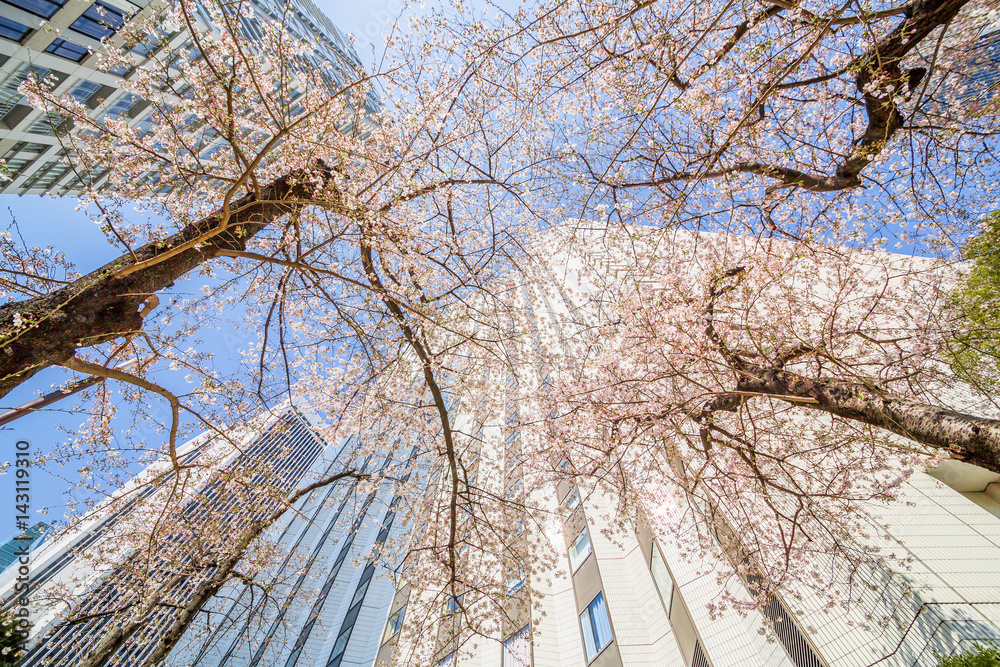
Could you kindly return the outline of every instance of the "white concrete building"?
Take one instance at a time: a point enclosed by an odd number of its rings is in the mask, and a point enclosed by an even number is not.
[[[558,558],[557,568],[533,575],[530,605],[519,585],[512,586],[510,611],[492,637],[469,638],[467,631],[452,632],[442,620],[435,637],[407,638],[387,633],[377,663],[389,665],[411,654],[414,641],[436,641],[435,662],[444,667],[615,667],[619,666],[708,667],[934,667],[939,656],[970,651],[976,643],[1000,640],[1000,475],[947,459],[929,474],[917,472],[906,482],[899,501],[887,506],[873,505],[871,511],[881,517],[898,560],[910,562],[899,569],[877,561],[858,575],[863,595],[846,609],[829,607],[808,590],[788,590],[757,608],[742,612],[711,610],[725,588],[730,597],[752,600],[751,583],[729,575],[721,585],[717,575],[732,571],[728,564],[682,553],[670,535],[659,534],[641,517],[623,531],[615,527],[616,499],[568,480],[535,492],[533,503],[557,516],[556,537],[534,535],[534,547]],[[574,251],[553,254],[547,250],[552,285],[572,285],[571,290],[525,287],[526,301],[538,322],[556,326],[588,307],[586,298],[599,290],[580,269],[581,255]],[[536,377],[521,391],[509,376],[504,413],[497,415],[492,437],[487,425],[478,465],[502,466],[506,496],[520,488],[524,470],[517,464],[519,446],[533,446],[502,427],[545,379]],[[602,267],[603,280],[629,280],[633,262],[602,242],[603,229],[582,230],[590,238],[587,261]],[[406,591],[392,605],[393,614],[406,607]]]

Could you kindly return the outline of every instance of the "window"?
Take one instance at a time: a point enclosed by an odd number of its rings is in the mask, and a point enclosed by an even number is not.
[[[455,597],[450,597],[447,603],[446,607],[449,614],[454,614],[461,610],[461,604],[463,596],[461,595]]]
[[[0,86],[0,113],[5,115],[17,104],[24,98],[18,91],[20,85],[26,81],[32,73],[41,81],[45,79],[51,72],[47,69],[25,64],[20,66],[4,80]]]
[[[61,126],[66,119],[58,115],[55,114],[43,116],[30,125],[27,130],[28,133],[43,135],[54,135],[57,128]]]
[[[660,597],[669,615],[673,586],[673,582],[659,549],[654,541],[651,546],[652,548],[652,554],[650,568],[653,579]]]
[[[132,69],[132,67],[125,65],[118,64],[112,67],[108,68],[108,72],[120,76],[126,76]]]
[[[572,572],[575,572],[583,562],[592,552],[588,529],[584,527],[568,549],[569,558]]]
[[[578,487],[574,485],[567,494],[563,502],[565,503],[567,509],[570,511],[574,510],[580,503],[580,496]]]
[[[79,62],[85,58],[88,54],[88,50],[84,47],[69,41],[61,38],[57,38],[44,51],[68,59],[75,62]]]
[[[503,654],[502,667],[530,667],[531,661],[530,623],[511,636],[503,642]]]
[[[80,80],[72,89],[70,93],[74,98],[82,104],[84,104],[101,88],[101,84],[86,80]]]
[[[111,105],[101,118],[118,118],[126,115],[136,103],[138,97],[131,93],[126,93]]]
[[[455,663],[455,655],[453,651],[447,655],[438,662],[438,667],[454,667]]]
[[[580,616],[581,627],[583,632],[588,664],[610,643],[613,637],[605,601],[602,592],[597,595]]]
[[[70,28],[98,40],[114,35],[117,31],[126,21],[126,16],[121,10],[99,1],[92,5],[75,21],[71,24]]]
[[[176,33],[168,33],[165,29],[158,28],[147,33],[144,39],[132,48],[131,52],[144,57],[149,56],[160,48],[167,46],[170,40]]]
[[[507,594],[512,595],[526,584],[526,577],[523,563],[517,565],[507,578]]]
[[[349,640],[353,626],[350,626],[339,635],[331,655],[336,658],[342,655],[346,648],[347,643]]]
[[[358,587],[349,607],[349,608],[353,607],[357,604],[362,601],[367,591],[367,589],[370,583],[370,578],[361,582]]]
[[[51,18],[64,4],[65,0],[61,2],[52,0],[2,0],[7,4],[17,7],[32,14],[47,19]]]
[[[29,27],[4,17],[0,16],[0,37],[19,42],[31,31]]]
[[[400,630],[404,619],[405,605],[399,608],[394,614],[389,617],[381,643],[384,644],[392,637],[396,635]]]

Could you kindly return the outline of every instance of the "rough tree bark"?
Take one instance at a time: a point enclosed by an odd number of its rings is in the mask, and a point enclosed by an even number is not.
[[[143,315],[139,311],[150,296],[171,286],[175,280],[224,251],[244,251],[250,239],[279,218],[301,207],[328,183],[332,172],[320,164],[315,170],[298,170],[282,176],[258,191],[249,193],[230,205],[228,215],[221,211],[190,224],[179,232],[161,241],[152,242],[120,257],[58,290],[45,295],[0,306],[0,398],[47,366],[59,365],[72,357],[77,349],[95,345],[137,332],[142,327]],[[181,247],[203,237],[205,241],[185,248]]]
[[[741,266],[723,272],[709,288],[705,314],[705,335],[737,377],[735,389],[708,402],[701,411],[691,415],[704,429],[711,429],[711,413],[720,410],[734,413],[749,396],[764,395],[774,397],[804,408],[818,410],[846,419],[885,429],[925,445],[946,450],[953,457],[1000,474],[1000,420],[965,414],[951,409],[918,402],[882,391],[875,384],[832,378],[811,378],[786,370],[785,365],[794,359],[816,353],[816,349],[801,345],[780,351],[766,364],[752,362],[728,346],[715,327],[715,305],[718,298],[733,290],[734,284],[723,284],[725,280],[742,276],[748,270]]]
[[[953,457],[1000,474],[1000,421],[962,413],[952,409],[921,403],[881,392],[874,386],[831,378],[811,378],[781,369],[753,364],[746,364],[736,371],[740,377],[736,385],[736,393],[723,395],[712,401],[708,409],[734,411],[748,395],[765,395],[775,397],[804,408],[819,410],[843,418],[885,429],[928,446],[947,450]]]

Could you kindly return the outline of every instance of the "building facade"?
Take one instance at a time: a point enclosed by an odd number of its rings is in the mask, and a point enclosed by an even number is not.
[[[108,48],[125,48],[118,31],[128,18],[139,14],[159,14],[168,4],[159,0],[7,0],[0,4],[0,159],[5,160],[7,180],[0,182],[0,193],[74,195],[92,187],[100,189],[106,181],[106,172],[79,173],[66,158],[72,154],[64,137],[73,131],[72,121],[58,116],[51,117],[29,105],[17,89],[31,75],[53,80],[55,94],[68,93],[90,109],[92,119],[118,118],[141,130],[150,128],[152,109],[146,102],[119,88],[119,81],[135,76],[136,68],[108,73],[97,69],[98,52]],[[323,63],[333,63],[330,77],[350,79],[348,72],[361,71],[361,64],[345,35],[310,1],[300,0],[287,4],[274,0],[246,0],[254,14],[240,17],[242,32],[250,38],[261,33],[256,25],[261,21],[281,22],[292,35],[314,45],[315,51],[306,57],[318,70]],[[179,52],[194,48],[193,40],[186,30],[164,32],[129,49],[137,67],[165,52]],[[365,107],[377,109],[377,98],[369,91]],[[207,13],[200,9],[199,19],[208,25]]]
[[[257,665],[372,664],[380,638],[368,628],[383,626],[394,588],[371,551],[402,529],[393,522],[398,502],[387,483],[361,495],[356,481],[346,480],[318,488],[305,496],[270,527],[264,539],[274,542],[282,556],[261,578],[275,585],[264,599],[238,580],[227,581],[168,656],[166,665]],[[152,550],[124,548],[132,524],[149,528],[156,520],[157,500],[172,492],[177,476],[161,461],[135,478],[77,529],[33,552],[30,557],[30,640],[22,665],[79,665],[110,630],[126,621],[114,614],[135,599],[133,592],[164,583],[204,548],[178,529]],[[319,480],[347,466],[369,473],[406,465],[411,453],[400,447],[354,460],[354,437],[330,447],[315,432],[310,423],[316,416],[290,409],[262,419],[239,437],[241,444],[234,449],[228,441],[204,433],[178,449],[181,465],[204,464],[214,470],[181,501],[179,526],[195,526],[200,535],[233,533],[248,522],[259,521],[279,506],[272,502],[250,507],[224,483],[234,478],[263,495],[266,489],[285,491]],[[177,617],[180,608],[197,594],[197,576],[187,576],[162,588],[168,592],[137,633],[115,650],[106,665],[142,665]],[[12,612],[17,604],[15,572],[0,577],[0,597],[5,611]]]
[[[347,465],[375,473],[397,466],[405,482],[413,469],[427,472],[421,493],[401,498],[386,479],[373,489],[348,480],[313,491],[270,528],[266,538],[276,546],[261,577],[272,583],[266,594],[239,581],[229,581],[214,595],[165,660],[167,665],[262,665],[350,667],[408,664],[472,667],[875,667],[935,667],[939,656],[965,652],[978,643],[1000,641],[1000,475],[948,460],[927,474],[916,472],[904,483],[897,503],[872,506],[903,566],[873,561],[856,572],[848,606],[833,606],[808,589],[787,588],[760,601],[754,576],[733,576],[730,561],[690,551],[646,513],[621,517],[619,499],[606,489],[570,472],[571,461],[552,460],[557,480],[537,485],[525,454],[544,445],[537,432],[522,429],[520,414],[551,378],[544,364],[525,369],[497,368],[489,397],[467,396],[453,403],[456,433],[465,434],[459,453],[469,498],[496,498],[502,534],[472,545],[491,561],[503,612],[487,625],[468,624],[472,593],[407,587],[407,564],[376,555],[385,544],[419,535],[424,528],[400,519],[410,507],[450,494],[447,471],[413,465],[422,455],[400,432],[380,439],[382,450],[359,448],[356,436],[334,444],[322,443],[310,430],[308,417],[291,413],[253,425],[245,437],[244,458],[266,457],[287,489]],[[563,328],[598,301],[594,276],[627,281],[630,269],[618,240],[599,230],[580,230],[589,243],[552,254],[550,280],[523,288],[525,306],[537,330]],[[44,601],[46,587],[88,591],[76,614],[108,608],[116,598],[113,570],[96,570],[79,556],[109,539],[134,506],[126,502],[75,533],[32,554],[34,582]],[[52,605],[33,609],[35,643],[24,665],[77,664],[82,648],[108,632],[103,619],[66,625],[65,609]],[[138,665],[174,612],[166,607],[148,632],[116,654],[114,665]],[[232,506],[211,506],[211,483],[190,502],[192,520],[208,507],[216,517],[238,516]],[[206,456],[212,445],[204,436],[180,449],[180,457]],[[161,492],[169,476],[160,484],[125,487],[137,501]],[[732,538],[721,529],[715,533],[723,554]],[[517,561],[518,550],[540,556],[529,564]],[[723,598],[746,604],[719,606]],[[0,578],[0,593],[13,582]],[[584,262],[600,270],[582,271]]]
[[[38,522],[0,545],[0,572],[4,571],[16,561],[22,555],[39,546],[51,533],[51,526],[44,522]]]

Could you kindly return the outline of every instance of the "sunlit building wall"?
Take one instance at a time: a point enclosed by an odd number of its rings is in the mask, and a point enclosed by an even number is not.
[[[910,565],[896,568],[878,561],[858,573],[855,590],[840,592],[857,598],[848,609],[831,608],[810,590],[788,589],[756,606],[753,580],[732,576],[730,563],[684,553],[670,534],[658,532],[644,516],[632,521],[608,521],[618,512],[616,499],[569,476],[554,486],[534,490],[528,503],[548,510],[554,518],[545,536],[529,524],[525,537],[542,556],[556,556],[557,568],[534,575],[528,584],[522,573],[506,572],[510,604],[494,637],[471,636],[446,614],[434,633],[415,639],[386,630],[378,664],[392,665],[411,654],[414,641],[434,642],[433,663],[445,667],[608,667],[650,665],[676,667],[937,667],[939,656],[971,651],[977,643],[1000,641],[1000,475],[948,460],[929,474],[915,473],[905,485],[899,502],[871,508],[893,538],[889,547]],[[556,254],[557,239],[547,245],[550,278],[524,287],[525,298],[537,326],[554,330],[588,319],[581,314],[598,306],[601,287],[586,276],[599,275],[605,281],[634,280],[630,245],[603,227],[574,229],[578,241]],[[525,490],[520,448],[536,446],[513,429],[519,404],[538,394],[546,383],[546,372],[525,368],[507,376],[504,412],[483,429],[483,448],[475,461],[503,472],[503,496],[516,501]],[[723,592],[748,604],[744,611],[717,608]],[[412,592],[400,591],[392,609],[406,609]],[[667,244],[691,242],[691,233],[679,232]],[[583,272],[584,263],[597,270]]]

